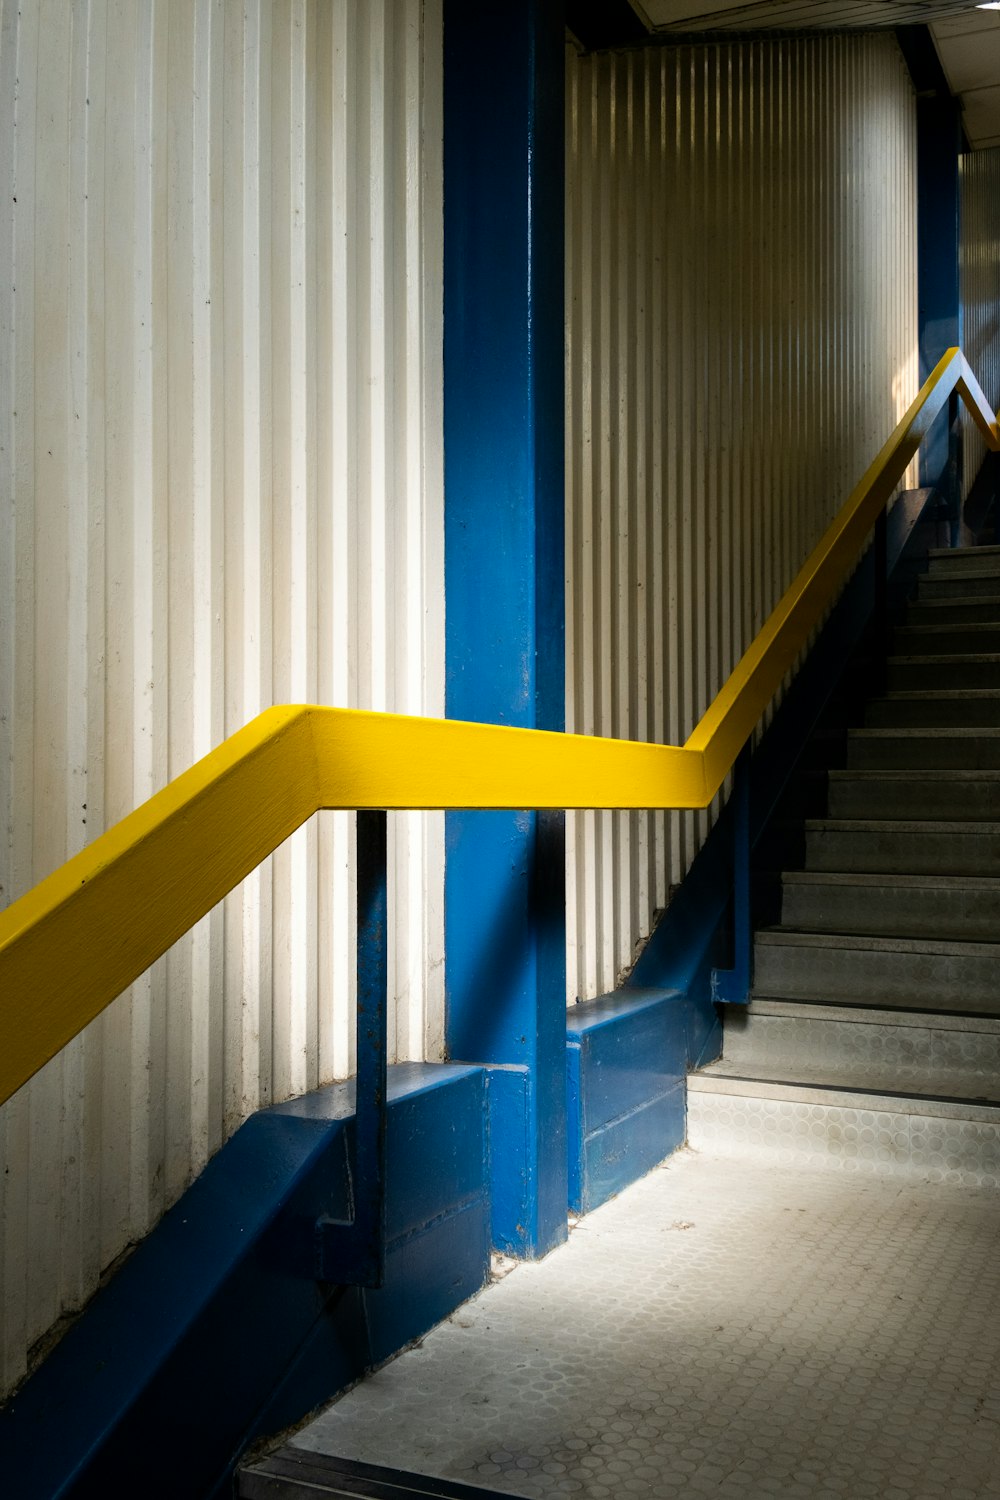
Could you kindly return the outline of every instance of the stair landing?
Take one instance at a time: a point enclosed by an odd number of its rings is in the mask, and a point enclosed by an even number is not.
[[[867,1178],[684,1151],[579,1222],[566,1244],[539,1263],[520,1265],[408,1351],[328,1408],[291,1440],[299,1454],[326,1454],[530,1500],[689,1500],[703,1495],[732,1500],[771,1495],[808,1500],[1000,1500],[995,1438],[1000,1422],[1000,1276],[1000,1195],[989,1191]],[[243,1487],[242,1496],[293,1497],[297,1492]]]

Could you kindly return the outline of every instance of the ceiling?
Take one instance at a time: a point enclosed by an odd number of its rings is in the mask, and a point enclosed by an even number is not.
[[[929,23],[970,10],[968,0],[750,0],[713,0],[709,3],[696,0],[632,0],[633,6],[655,31],[665,31],[827,28],[850,29]]]
[[[931,23],[931,31],[947,79],[953,93],[961,98],[964,128],[970,143],[976,149],[1000,145],[1000,10],[965,9]]]
[[[928,25],[951,92],[960,98],[966,135],[973,149],[1000,146],[1000,10],[981,9],[963,0],[635,0],[579,0],[575,8],[581,14],[603,12],[606,25],[615,11],[625,24],[620,40],[628,43],[651,33],[666,38],[678,34],[813,30],[850,30]],[[631,26],[638,35],[628,33]]]

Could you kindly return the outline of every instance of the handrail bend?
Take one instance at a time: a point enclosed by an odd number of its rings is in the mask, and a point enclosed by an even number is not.
[[[691,809],[708,807],[759,719],[864,546],[864,542],[927,431],[953,390],[958,390],[992,451],[1000,450],[1000,427],[959,348],[943,357],[683,747],[303,705],[268,709],[0,914],[0,1104],[12,1094],[313,813],[321,809],[522,808]]]

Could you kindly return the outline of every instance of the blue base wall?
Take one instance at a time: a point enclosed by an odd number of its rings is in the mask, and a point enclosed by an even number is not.
[[[388,1125],[388,1248],[385,1286],[378,1291],[319,1284],[312,1277],[315,1219],[349,1213],[347,1146],[353,1127],[353,1085],[337,1085],[255,1115],[243,1126],[103,1290],[25,1386],[0,1412],[0,1471],[3,1493],[34,1500],[138,1494],[172,1500],[230,1494],[233,1459],[258,1435],[281,1430],[435,1324],[481,1287],[488,1276],[489,1208],[486,1186],[485,1074],[479,1068],[409,1064],[390,1069]]]
[[[686,1075],[690,1003],[679,991],[629,989],[574,1006],[567,1014],[567,1066],[569,1191],[570,1207],[577,1212],[588,1212],[643,1175],[684,1143],[686,1129]]]

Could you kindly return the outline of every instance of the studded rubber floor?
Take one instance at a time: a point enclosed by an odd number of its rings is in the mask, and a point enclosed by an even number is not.
[[[603,1500],[708,1496],[844,1497],[848,1500],[977,1500],[1000,1496],[1000,1199],[997,1191],[780,1166],[685,1151],[572,1229],[568,1244],[536,1265],[520,1265],[426,1338],[320,1415],[293,1440],[299,1447],[540,1500],[565,1494]]]

